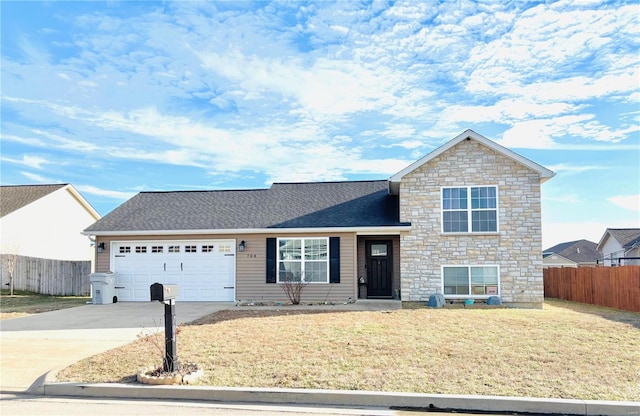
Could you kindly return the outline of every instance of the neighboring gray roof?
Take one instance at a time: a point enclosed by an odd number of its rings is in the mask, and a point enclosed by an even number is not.
[[[69,184],[50,184],[48,185],[29,185],[7,186],[0,186],[0,217],[3,217],[51,193],[68,185]]]
[[[638,243],[640,239],[640,228],[615,229],[609,228],[607,230],[611,236],[615,238],[622,246],[623,248],[627,249]]]
[[[543,256],[546,257],[552,252],[577,263],[595,263],[598,259],[602,257],[601,253],[596,249],[597,244],[587,240],[584,239],[580,240],[562,243],[552,247],[543,251]]]
[[[344,227],[390,226],[407,225],[399,223],[399,208],[398,197],[389,195],[387,180],[374,181],[301,183],[275,183],[268,189],[241,190],[153,192],[141,192],[86,229],[87,234],[106,232],[193,230]]]

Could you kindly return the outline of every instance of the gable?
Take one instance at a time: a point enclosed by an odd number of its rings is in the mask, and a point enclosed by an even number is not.
[[[612,239],[614,240],[613,245],[622,248],[629,248],[640,241],[640,228],[625,228],[621,229],[613,228],[607,228],[596,248],[602,252],[608,241]]]
[[[57,184],[53,185],[29,185],[7,186],[0,186],[0,217],[3,217],[53,192],[66,186],[66,184]]]
[[[578,263],[561,255],[554,253],[543,253],[543,264],[546,266],[566,266],[577,267]]]
[[[535,172],[539,175],[541,183],[554,176],[552,171],[502,146],[471,130],[467,130],[460,135],[446,143],[394,175],[389,180],[389,192],[394,195],[399,194],[400,183],[404,177],[421,168],[425,165],[457,146],[462,142],[466,140],[471,140],[478,143],[492,151],[497,153]]]
[[[99,214],[80,194],[71,184],[52,184],[50,185],[28,185],[6,186],[0,186],[0,218],[4,217],[25,207],[37,201],[46,201],[42,198],[48,197],[60,190],[65,190],[72,199],[76,202],[91,216],[96,220],[100,218]]]

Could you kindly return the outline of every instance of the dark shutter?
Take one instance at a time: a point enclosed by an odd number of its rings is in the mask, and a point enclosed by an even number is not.
[[[329,242],[329,267],[330,283],[340,283],[340,237],[330,237]]]
[[[266,283],[276,283],[276,255],[277,257],[276,248],[276,238],[266,238]]]

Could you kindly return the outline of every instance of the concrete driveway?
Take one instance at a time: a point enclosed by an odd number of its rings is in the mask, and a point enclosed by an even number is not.
[[[0,392],[35,391],[44,383],[47,373],[63,368],[85,358],[126,344],[136,339],[138,335],[164,329],[164,305],[159,302],[119,302],[114,304],[100,305],[90,305],[38,314],[26,317],[0,321]],[[176,302],[176,320],[178,324],[189,322],[202,316],[235,306],[230,302]]]

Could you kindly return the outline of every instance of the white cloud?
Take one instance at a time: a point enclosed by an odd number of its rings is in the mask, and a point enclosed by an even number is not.
[[[564,163],[559,164],[545,166],[549,169],[557,173],[577,174],[595,170],[604,170],[612,168],[608,166],[598,165],[571,165]]]
[[[41,170],[45,167],[42,165],[54,163],[43,158],[37,156],[23,155],[22,159],[14,159],[6,157],[2,157],[1,159],[3,162],[7,162],[26,166],[35,169]]]
[[[45,183],[49,184],[52,183],[56,183],[61,182],[42,175],[36,174],[29,172],[22,171],[19,173],[31,181],[42,184]]]
[[[88,185],[75,185],[76,189],[81,192],[94,195],[101,196],[123,201],[129,199],[137,193],[135,192],[125,192],[121,191],[109,190],[98,188],[94,186]]]
[[[614,196],[606,199],[609,201],[618,206],[629,210],[634,211],[640,212],[640,194],[635,195],[624,195]],[[639,219],[640,222],[640,216]]]
[[[602,124],[594,119],[594,114],[581,114],[579,115],[568,115],[551,118],[547,118],[516,122],[504,132],[500,144],[506,147],[515,148],[548,149],[564,149],[577,148],[588,149],[588,144],[598,141],[613,144],[619,143],[631,133],[640,130],[640,126],[630,126],[617,129]],[[565,137],[576,137],[581,139],[582,143],[565,144],[557,140]],[[595,150],[606,149],[603,145],[602,147],[591,147]],[[616,146],[617,149],[621,149],[625,146]],[[633,146],[630,148],[638,148]]]

